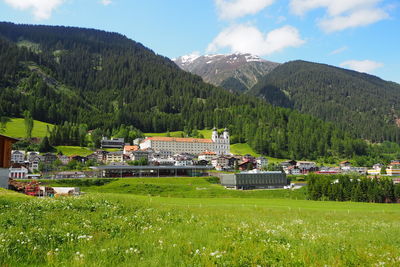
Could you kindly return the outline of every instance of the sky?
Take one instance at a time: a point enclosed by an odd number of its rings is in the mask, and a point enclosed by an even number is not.
[[[327,64],[377,75],[383,79],[400,83],[400,0],[144,0],[0,0],[0,21],[29,24],[61,25],[93,28],[120,33],[148,47],[158,54],[172,58],[190,54],[221,54],[238,52],[254,54],[271,61],[282,63],[298,59]]]

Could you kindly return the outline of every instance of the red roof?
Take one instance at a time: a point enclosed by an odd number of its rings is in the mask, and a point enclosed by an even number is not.
[[[135,145],[133,146],[124,146],[124,150],[127,151],[135,151],[139,150],[139,146]]]
[[[211,139],[207,139],[189,138],[184,138],[166,137],[150,137],[143,140],[145,141],[149,140],[154,141],[173,142],[179,142],[196,143],[212,143],[212,141]]]

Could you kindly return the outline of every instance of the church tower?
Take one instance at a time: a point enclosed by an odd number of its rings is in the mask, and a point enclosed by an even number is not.
[[[218,140],[218,132],[216,128],[214,126],[212,134],[212,140],[215,144]]]

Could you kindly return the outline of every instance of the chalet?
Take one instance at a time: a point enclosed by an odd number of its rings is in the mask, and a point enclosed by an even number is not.
[[[22,152],[17,150],[13,150],[15,151],[12,151],[11,158],[11,162],[14,163],[23,163],[25,160],[25,154]]]
[[[238,166],[240,159],[237,157],[232,157],[234,156],[228,158],[229,162],[229,166],[232,168],[235,168],[235,166]]]
[[[296,166],[297,162],[294,160],[287,160],[289,161],[284,161],[279,164],[283,167]]]
[[[27,152],[27,160],[30,161],[31,161],[32,158],[35,157],[39,156],[39,152],[35,152],[31,151],[33,152]]]
[[[74,160],[78,162],[84,163],[89,160],[88,159],[88,158],[83,156],[75,155],[71,156],[70,157],[71,162],[73,160]]]
[[[63,155],[58,155],[58,159],[61,161],[62,165],[67,165],[70,161],[70,157]]]
[[[39,165],[42,160],[42,157],[38,155],[34,156],[30,155],[32,156],[29,156],[29,170],[32,172],[39,169]]]
[[[317,167],[315,162],[305,161],[298,161],[296,164],[297,168],[301,170],[302,172],[307,171],[317,171]]]
[[[17,139],[12,138],[2,135],[0,135],[0,187],[4,188],[8,188],[9,169],[11,166],[11,154],[12,144],[18,141]]]
[[[58,159],[56,155],[52,153],[47,153],[42,156],[42,160],[44,164],[51,164]]]
[[[252,170],[254,169],[256,165],[255,163],[250,161],[245,161],[247,162],[243,162],[238,165],[239,170],[244,171],[248,170]]]

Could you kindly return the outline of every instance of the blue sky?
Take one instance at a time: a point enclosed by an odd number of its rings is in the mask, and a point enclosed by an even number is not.
[[[370,73],[392,81],[400,83],[400,0],[238,0],[62,0],[0,0],[0,20],[19,23],[76,26],[94,28],[121,33],[134,40],[142,43],[157,53],[171,58],[193,53],[206,54],[240,52],[248,52],[259,55],[271,61],[282,62],[299,59],[329,64]]]

